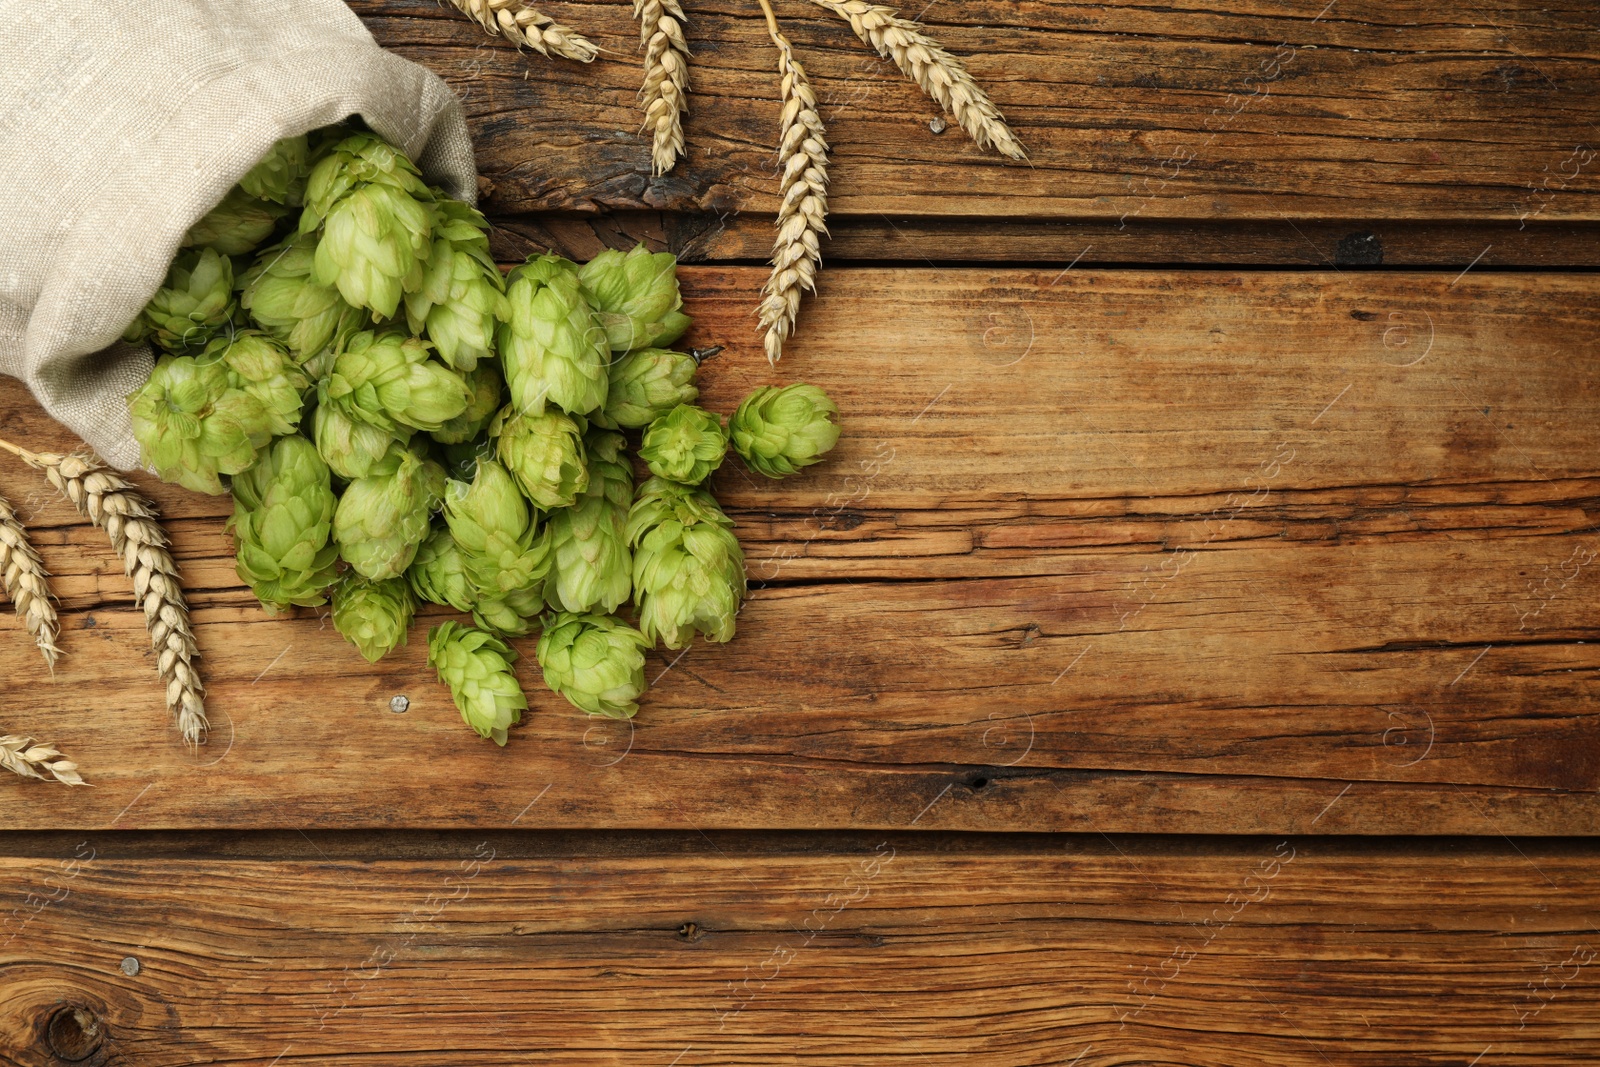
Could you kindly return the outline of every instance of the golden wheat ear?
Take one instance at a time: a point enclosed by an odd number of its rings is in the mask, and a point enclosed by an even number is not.
[[[52,745],[37,743],[31,738],[14,735],[0,736],[0,767],[23,777],[45,780],[53,779],[68,785],[87,785],[78,773],[76,764],[67,759]]]
[[[652,168],[656,177],[668,173],[685,154],[682,119],[687,110],[689,52],[683,26],[687,20],[678,0],[634,0],[634,13],[640,24],[641,44],[645,51],[645,77],[640,93],[640,102],[645,114],[644,126],[652,135]]]
[[[522,4],[520,0],[450,0],[453,6],[476,21],[490,34],[502,35],[519,46],[527,46],[546,56],[552,55],[584,63],[591,62],[599,52],[597,46],[568,27]]]
[[[0,581],[17,614],[43,655],[52,675],[60,651],[56,644],[59,631],[57,612],[51,600],[46,571],[23,526],[8,501],[0,497]]]
[[[208,726],[204,708],[204,687],[195,663],[199,655],[175,564],[153,506],[135,486],[92,455],[36,453],[0,439],[0,446],[43,472],[52,485],[72,502],[79,512],[105,530],[131,581],[144,613],[160,676],[166,685],[166,702],[186,743],[196,747],[203,740]]]
[[[978,147],[991,148],[1012,159],[1021,160],[1028,158],[1024,149],[986,93],[976,83],[961,61],[924,33],[919,23],[900,17],[894,9],[857,0],[811,0],[817,5],[848,21],[859,38],[894,63],[969,134]]]
[[[765,333],[765,348],[770,364],[781,359],[783,343],[793,333],[803,290],[813,290],[821,259],[820,239],[826,232],[828,147],[814,92],[788,40],[782,35],[768,1],[761,0],[772,40],[777,47],[782,103],[778,157],[781,171],[780,196],[771,271],[757,315]]]

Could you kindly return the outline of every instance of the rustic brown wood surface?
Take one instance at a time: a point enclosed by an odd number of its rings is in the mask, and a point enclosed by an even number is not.
[[[1017,842],[838,836],[801,848],[694,839],[608,850],[608,842],[459,834],[426,847],[424,859],[372,859],[373,841],[300,840],[291,859],[119,857],[117,843],[71,837],[0,864],[0,890],[32,901],[0,919],[0,970],[9,984],[0,1006],[0,1063],[45,1067],[90,1052],[96,1064],[437,1064],[666,1065],[979,1063],[1001,1065],[1301,1065],[1592,1064],[1600,1033],[1594,912],[1600,877],[1593,846],[1457,842],[1397,852],[1332,840],[1025,839]]]
[[[58,793],[47,806],[25,789],[0,793],[0,810],[13,827],[509,826],[545,788],[550,796],[517,825],[710,828],[901,827],[1149,832],[1585,833],[1596,825],[1597,751],[1594,498],[1600,492],[1592,280],[1582,275],[834,270],[779,373],[760,360],[749,315],[761,272],[704,268],[684,271],[698,342],[730,345],[703,373],[705,403],[725,411],[753,385],[803,374],[838,397],[849,430],[832,460],[782,484],[749,477],[733,462],[716,479],[747,547],[754,591],[733,644],[655,655],[654,685],[636,724],[591,720],[538,688],[531,641],[521,641],[535,708],[502,753],[467,732],[426,667],[423,641],[370,667],[311,609],[269,618],[233,574],[224,502],[157,485],[189,584],[217,729],[207,748],[191,756],[171,733],[125,581],[96,531],[53,502],[39,511],[41,549],[63,599],[64,657],[52,684],[12,617],[0,664],[28,685],[3,697],[6,728],[67,741],[99,788]],[[13,387],[0,416],[7,435],[67,443]],[[37,476],[8,460],[3,487],[24,500]]]

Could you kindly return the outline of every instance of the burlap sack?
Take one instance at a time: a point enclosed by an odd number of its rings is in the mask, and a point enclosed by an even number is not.
[[[149,349],[122,344],[118,337],[160,285],[183,235],[279,140],[357,115],[416,160],[429,178],[457,198],[475,200],[476,174],[460,104],[437,75],[380,48],[342,0],[134,0],[86,7],[80,0],[0,0],[0,371],[23,379],[44,408],[119,468],[133,468],[139,459],[123,398],[147,378],[153,362]]]

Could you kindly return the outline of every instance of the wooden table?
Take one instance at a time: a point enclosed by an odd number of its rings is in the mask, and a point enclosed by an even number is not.
[[[754,584],[736,642],[652,658],[654,686],[636,723],[594,723],[540,690],[530,654],[522,666],[536,709],[502,752],[473,737],[427,669],[421,641],[370,667],[313,611],[269,619],[234,577],[223,502],[156,485],[192,599],[216,731],[197,755],[175,741],[127,584],[103,540],[13,461],[0,462],[0,486],[31,513],[62,601],[64,657],[52,682],[8,612],[0,728],[58,740],[96,785],[79,791],[0,779],[0,1063],[442,1064],[1537,1065],[1600,1062],[1600,625],[1600,386],[1596,385],[1600,242],[1600,13],[1587,1],[1242,0],[1229,10],[1060,1],[929,6],[923,18],[992,90],[1033,157],[1011,165],[929,126],[936,109],[820,9],[788,0],[778,10],[817,85],[835,154],[828,270],[777,373],[761,359],[753,318],[775,203],[773,57],[754,5],[695,0],[689,162],[655,181],[638,135],[636,31],[624,3],[549,5],[609,51],[589,67],[521,55],[430,0],[353,2],[380,41],[443,74],[466,100],[500,259],[547,247],[581,258],[639,240],[680,254],[695,343],[728,346],[703,372],[705,403],[725,411],[753,385],[804,378],[826,386],[845,411],[846,434],[831,462],[777,485],[719,472]],[[71,440],[9,382],[0,388],[3,433],[63,447]]]

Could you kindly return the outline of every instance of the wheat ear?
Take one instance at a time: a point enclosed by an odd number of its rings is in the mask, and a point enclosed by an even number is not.
[[[37,469],[91,521],[106,530],[114,550],[120,557],[144,611],[151,644],[158,656],[158,671],[166,686],[166,700],[186,743],[198,746],[208,729],[203,700],[204,687],[195,664],[198,652],[175,564],[157,520],[156,508],[129,482],[91,455],[35,453],[0,439],[0,445]]]
[[[554,55],[584,63],[591,62],[599,52],[597,46],[568,27],[522,4],[521,0],[450,0],[455,7],[476,21],[490,34],[501,35],[520,46],[525,45],[546,56]]]
[[[51,600],[46,571],[25,530],[9,503],[0,497],[0,580],[17,613],[42,653],[52,674],[60,651],[56,644],[59,628],[57,614]]]
[[[794,329],[803,290],[813,290],[820,261],[820,236],[826,233],[828,146],[814,93],[789,41],[781,34],[768,0],[761,0],[771,37],[778,49],[782,104],[778,157],[781,169],[780,196],[771,272],[757,314],[766,331],[765,348],[770,363],[775,364],[781,357],[783,344]]]
[[[678,0],[634,0],[634,14],[640,23],[641,43],[645,50],[645,77],[640,93],[641,105],[645,111],[644,128],[652,133],[652,165],[655,176],[666,174],[685,153],[681,116],[687,111],[689,51],[683,29],[686,18]]]
[[[64,758],[54,746],[36,743],[32,738],[14,735],[0,736],[0,766],[20,776],[42,780],[49,780],[46,775],[68,785],[87,785],[78,774],[76,764]]]
[[[994,104],[969,74],[962,62],[925,34],[917,22],[900,17],[894,9],[859,0],[811,0],[816,4],[847,20],[859,38],[894,63],[967,132],[980,148],[991,148],[1012,159],[1025,160],[1027,154]]]

